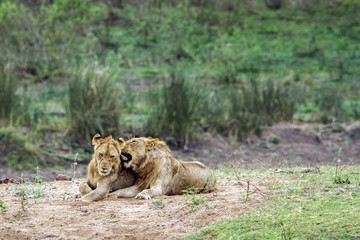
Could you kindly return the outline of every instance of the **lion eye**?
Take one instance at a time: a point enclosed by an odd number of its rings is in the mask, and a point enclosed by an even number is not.
[[[114,156],[110,156],[110,160],[113,160],[114,158]]]
[[[103,158],[103,154],[100,153],[99,156],[101,158]]]

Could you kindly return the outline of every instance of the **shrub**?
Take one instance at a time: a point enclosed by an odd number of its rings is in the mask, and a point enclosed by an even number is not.
[[[72,136],[79,139],[86,140],[90,140],[91,136],[99,132],[102,135],[114,134],[118,132],[118,123],[120,116],[120,110],[118,105],[119,95],[114,82],[110,76],[99,71],[86,69],[82,72],[76,73],[70,81],[68,91],[68,96],[67,115]]]
[[[17,86],[16,88],[15,82],[11,77],[11,75],[6,73],[2,67],[0,70],[0,86],[1,84],[0,93],[0,119],[10,120],[13,117],[14,113],[14,108],[19,105],[19,100],[16,94]]]
[[[248,84],[244,84],[239,88],[226,89],[215,92],[210,99],[208,113],[209,111],[208,122],[210,128],[216,129],[218,132],[240,137],[251,131],[256,133],[260,133],[261,127],[265,125],[269,125],[280,120],[288,120],[292,118],[296,104],[299,100],[293,87],[285,86],[270,80],[264,82],[260,82],[256,80],[251,80]]]
[[[39,122],[40,120],[44,118],[44,110],[35,105],[32,99],[27,92],[26,87],[22,87],[22,90],[20,94],[17,94],[18,88],[18,80],[14,74],[10,70],[6,70],[0,66],[0,85],[2,86],[0,89],[0,118],[6,122],[13,125],[23,125],[32,126]]]
[[[0,163],[13,168],[17,170],[30,169],[36,166],[43,165],[44,163],[43,159],[40,154],[40,150],[38,146],[34,144],[29,143],[28,136],[18,134],[10,128],[0,128],[0,152],[5,154],[0,155]]]
[[[344,98],[341,93],[334,87],[329,86],[325,86],[321,88],[314,91],[316,95],[315,100],[315,104],[319,107],[320,113],[320,119],[324,124],[331,123],[333,119],[344,120],[346,119],[344,105]]]
[[[197,113],[201,103],[201,98],[199,89],[197,85],[189,80],[188,81],[182,73],[178,71],[170,74],[169,78],[164,80],[164,84],[160,92],[152,95],[153,108],[149,119],[147,123],[147,133],[153,136],[167,137],[171,136],[177,141],[170,142],[178,146],[186,148],[190,137],[192,137],[196,131],[196,130],[199,125],[199,121]]]

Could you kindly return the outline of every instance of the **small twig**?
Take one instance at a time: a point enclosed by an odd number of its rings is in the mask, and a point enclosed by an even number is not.
[[[76,167],[78,163],[77,164],[78,153],[76,153],[76,155],[74,159],[73,166],[73,179],[72,177],[73,181],[75,180],[76,172]]]
[[[292,171],[283,170],[279,169],[276,169],[275,173],[295,173]]]
[[[301,171],[293,171],[285,170],[277,169],[276,168],[275,173],[288,173],[292,174],[297,173],[311,173],[309,172],[316,173],[320,173],[320,169],[317,167],[316,166],[313,170],[309,168],[305,169]],[[336,170],[336,175],[337,173],[337,168]]]
[[[247,188],[245,201],[246,203],[248,199],[249,191],[250,182],[248,179],[247,184]]]
[[[28,203],[26,200],[25,196],[23,194],[21,197],[21,209],[23,213],[26,211],[26,206]]]
[[[253,185],[255,188],[256,190],[252,193],[256,193],[254,192],[259,191],[260,195],[265,199],[266,199],[266,194],[262,193],[262,192],[254,183]]]

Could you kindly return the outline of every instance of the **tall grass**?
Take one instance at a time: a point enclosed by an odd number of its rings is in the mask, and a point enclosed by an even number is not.
[[[290,120],[294,113],[296,104],[301,100],[297,96],[296,91],[293,87],[285,86],[270,80],[263,82],[256,80],[252,80],[248,83],[243,85],[239,88],[227,88],[221,91],[215,92],[210,99],[209,108],[208,125],[213,129],[221,133],[240,137],[249,132],[260,133],[262,125],[270,125],[281,120]]]
[[[0,152],[2,153],[0,156],[0,163],[7,166],[12,167],[18,170],[28,169],[45,164],[43,157],[41,155],[41,151],[38,144],[34,144],[29,142],[29,136],[23,134],[19,132],[12,128],[6,128],[0,127]]]
[[[153,110],[147,123],[147,133],[154,136],[164,137],[177,146],[186,148],[190,138],[193,136],[199,126],[198,112],[202,99],[200,92],[199,86],[187,78],[179,70],[171,73],[169,77],[164,81],[164,85],[159,93],[152,95]]]
[[[118,88],[112,78],[108,74],[86,68],[84,71],[75,73],[69,83],[68,94],[67,116],[71,134],[76,139],[89,140],[93,134],[98,133],[105,135],[114,134],[118,132],[119,128],[120,109],[118,104],[119,100]]]
[[[0,86],[1,84],[0,93],[0,119],[4,120],[8,124],[15,125],[19,125],[34,126],[45,117],[44,109],[40,108],[36,106],[33,100],[29,95],[25,86],[18,86],[19,79],[17,77],[10,69],[0,68]],[[20,93],[16,93],[19,91],[19,87],[21,89]]]
[[[0,86],[1,84],[0,93],[0,119],[9,120],[13,118],[14,114],[15,114],[14,109],[18,106],[19,102],[18,96],[16,94],[17,87],[15,83],[16,83],[10,74],[6,73],[2,67],[1,66],[0,73]]]
[[[321,121],[326,124],[331,122],[336,119],[338,120],[342,120],[346,119],[346,115],[344,107],[344,98],[341,93],[341,92],[336,89],[333,87],[328,86],[324,86],[322,89],[318,89],[317,92],[318,93],[315,100],[316,105],[320,107],[319,108],[320,112],[319,111]]]

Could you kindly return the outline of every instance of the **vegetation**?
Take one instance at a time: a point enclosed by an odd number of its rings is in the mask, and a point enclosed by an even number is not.
[[[57,147],[59,142],[79,148],[79,144],[88,143],[94,133],[121,135],[129,132],[133,135],[149,135],[163,138],[171,144],[184,148],[205,131],[213,131],[239,139],[250,132],[259,133],[263,127],[284,120],[292,120],[329,123],[333,121],[354,121],[360,117],[359,72],[360,50],[358,46],[360,33],[359,22],[359,2],[355,0],[335,1],[260,1],[191,1],[153,0],[140,3],[122,3],[115,1],[83,0],[30,1],[18,0],[6,0],[0,2],[0,85],[0,127],[5,128],[12,126],[13,136],[21,127],[33,137],[26,140],[33,146]],[[42,147],[22,158],[31,165],[35,162],[46,162],[48,151]],[[52,146],[41,141],[48,130],[59,137]],[[0,156],[0,161],[5,162],[4,156]]]
[[[0,200],[0,210],[1,212],[5,212],[8,208],[8,207],[5,202],[6,201]]]
[[[106,133],[111,134],[118,132],[118,120],[120,117],[119,98],[119,94],[116,90],[114,81],[104,74],[95,72],[94,70],[85,69],[84,72],[74,76],[74,79],[70,81],[68,94],[69,98],[68,103],[67,114],[71,133],[76,137],[82,139],[90,139],[95,131],[103,135]]]
[[[277,185],[270,186],[286,194],[270,195],[267,203],[233,220],[228,220],[221,222],[201,231],[201,232],[185,239],[356,239],[359,235],[360,224],[358,220],[360,216],[360,205],[358,201],[360,180],[359,173],[359,167],[349,166],[342,166],[343,170],[343,174],[349,176],[349,182],[340,184],[333,182],[335,174],[335,167],[325,167],[320,169],[320,173],[299,173],[302,171],[294,171],[295,173],[277,176],[283,179],[284,181],[279,180]],[[245,178],[257,177],[269,179],[273,178],[275,173],[270,170],[260,171],[259,170],[242,172]],[[227,169],[223,172],[226,173]]]
[[[189,207],[190,211],[195,211],[201,208],[202,207],[206,207],[208,204],[206,197],[200,194],[199,193],[204,189],[195,188],[191,188],[187,190],[182,190],[185,199],[184,203]]]
[[[155,106],[148,121],[146,129],[149,135],[156,136],[160,136],[164,138],[171,136],[174,144],[186,147],[189,137],[193,136],[199,125],[199,121],[198,121],[201,101],[202,96],[200,95],[199,87],[195,84],[188,81],[179,73],[172,73],[170,76],[169,83],[164,83],[160,93],[153,97]]]

